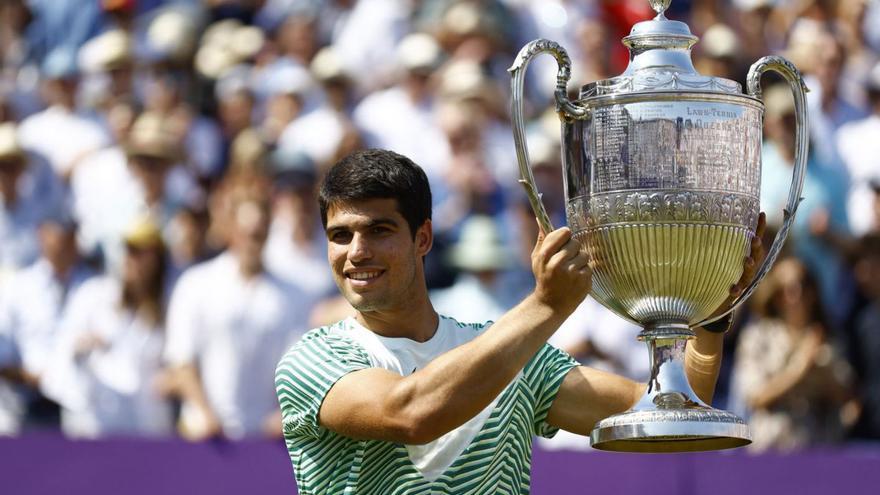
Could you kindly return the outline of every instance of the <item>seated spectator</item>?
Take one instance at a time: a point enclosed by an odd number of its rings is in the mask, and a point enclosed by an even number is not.
[[[43,221],[38,231],[42,256],[32,265],[16,273],[9,284],[15,290],[8,290],[0,300],[0,334],[4,335],[9,346],[6,358],[0,357],[0,387],[13,387],[18,390],[6,396],[8,401],[0,400],[0,416],[6,416],[10,421],[8,433],[17,431],[24,425],[26,410],[38,406],[42,400],[37,390],[37,386],[57,337],[58,322],[73,295],[94,273],[80,258],[76,243],[76,227],[67,212],[60,209]]]
[[[854,419],[851,387],[852,370],[827,340],[828,326],[818,301],[819,294],[816,282],[801,262],[792,257],[778,262],[750,300],[757,317],[743,329],[735,354],[732,393],[748,414],[753,442],[749,447],[757,452],[769,449],[792,450],[814,445],[842,441],[846,429]]]
[[[151,220],[145,219],[135,223],[125,235],[125,255],[121,277],[105,276],[87,281],[73,297],[60,325],[57,347],[48,360],[41,384],[43,392],[62,406],[62,430],[70,437],[100,438],[110,435],[135,435],[162,436],[171,434],[173,425],[171,403],[160,394],[158,385],[161,371],[161,353],[164,340],[164,284],[166,253],[158,228]]]
[[[198,440],[220,435],[235,439],[245,436],[262,435],[281,438],[281,418],[273,387],[274,369],[286,348],[306,330],[310,297],[265,269],[262,258],[270,221],[268,187],[257,178],[231,183],[225,191],[229,217],[224,217],[229,229],[228,249],[212,260],[196,265],[182,274],[170,300],[168,323],[168,341],[164,354],[172,373],[171,383],[175,392],[183,401],[180,425],[181,433],[189,439]]]

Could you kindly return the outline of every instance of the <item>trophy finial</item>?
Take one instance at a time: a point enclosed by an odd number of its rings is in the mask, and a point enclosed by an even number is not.
[[[672,0],[649,0],[649,2],[654,11],[657,12],[657,16],[654,20],[665,20],[666,18],[664,13],[668,8]]]

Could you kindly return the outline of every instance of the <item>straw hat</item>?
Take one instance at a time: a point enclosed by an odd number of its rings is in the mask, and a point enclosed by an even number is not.
[[[160,247],[164,246],[161,232],[155,220],[150,215],[143,215],[133,220],[124,231],[123,240],[126,246],[141,248],[145,248]]]
[[[231,67],[251,59],[261,50],[265,42],[265,36],[261,30],[254,26],[243,25],[239,20],[227,19],[214,23],[206,29],[195,57],[195,67],[198,72],[209,79],[217,79]]]
[[[450,248],[449,261],[454,267],[471,272],[502,270],[511,266],[513,259],[513,254],[503,242],[499,228],[494,219],[484,215],[474,215],[466,220],[462,227],[458,242]]]
[[[132,49],[132,42],[128,34],[122,30],[114,29],[103,33],[87,41],[80,49],[78,56],[80,66],[85,72],[93,73],[109,71],[130,66],[133,62]]]
[[[184,8],[175,8],[171,7],[161,12],[152,19],[146,31],[146,44],[154,57],[177,62],[185,61],[195,51],[199,26],[198,16]]]
[[[397,58],[400,65],[405,69],[412,72],[430,72],[439,66],[443,58],[443,53],[442,49],[433,36],[425,33],[416,33],[405,36],[400,42],[397,49]]]
[[[327,46],[318,51],[315,55],[310,65],[310,69],[313,75],[318,81],[323,82],[342,80],[350,79],[350,75],[344,66],[341,58],[335,49],[331,46]]]
[[[16,124],[11,123],[2,123],[0,126],[0,162],[6,163],[10,162],[23,161],[27,158],[24,150],[21,146],[18,137]]]
[[[713,58],[732,58],[736,56],[739,49],[740,42],[738,36],[728,25],[717,23],[708,28],[703,35],[699,46],[701,47],[704,54]]]
[[[174,162],[181,158],[182,153],[178,138],[169,130],[167,120],[154,113],[145,112],[133,124],[129,137],[125,145],[126,154],[131,157],[139,156],[159,159],[169,162]]]

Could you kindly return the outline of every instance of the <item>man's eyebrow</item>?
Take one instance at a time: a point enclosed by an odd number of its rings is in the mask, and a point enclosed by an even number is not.
[[[359,228],[371,228],[379,226],[388,226],[397,227],[401,224],[397,220],[392,217],[379,217],[381,218],[372,219],[368,222],[364,224],[351,226],[352,225],[328,225],[325,231],[329,234],[339,231],[346,231]]]

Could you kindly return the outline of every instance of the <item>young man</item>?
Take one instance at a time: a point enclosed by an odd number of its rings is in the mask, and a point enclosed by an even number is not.
[[[408,159],[390,151],[370,150],[351,154],[331,168],[321,188],[319,202],[328,240],[329,263],[341,292],[357,312],[355,317],[311,331],[282,358],[276,374],[276,386],[282,411],[285,437],[301,494],[411,494],[434,493],[465,494],[528,493],[532,436],[551,436],[560,428],[587,436],[597,420],[632,407],[644,391],[645,385],[578,365],[569,356],[545,343],[591,290],[591,274],[587,258],[567,228],[540,235],[531,258],[537,288],[495,323],[463,324],[436,314],[428,297],[421,261],[432,247],[431,196],[425,173]],[[722,335],[698,329],[698,339],[688,348],[688,379],[701,398],[710,402],[719,367]]]

